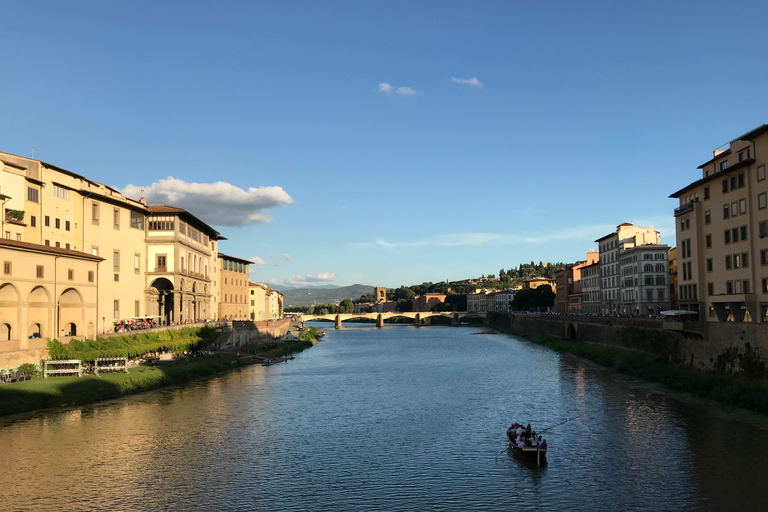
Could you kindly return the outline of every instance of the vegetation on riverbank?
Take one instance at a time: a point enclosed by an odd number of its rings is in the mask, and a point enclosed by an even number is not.
[[[189,327],[173,330],[153,331],[102,338],[98,337],[94,340],[73,340],[68,344],[63,344],[55,339],[50,340],[47,345],[50,359],[75,359],[83,361],[93,361],[97,358],[104,357],[126,357],[131,358],[138,357],[151,352],[168,352],[179,353],[196,350],[206,346],[216,340],[217,333],[213,327]]]
[[[0,385],[0,416],[54,407],[80,405],[174,385],[179,385],[204,378],[215,376],[235,368],[261,362],[256,358],[245,358],[236,353],[223,352],[212,355],[192,358],[181,358],[173,361],[161,362],[155,366],[141,366],[129,369],[128,373],[123,372],[103,373],[99,376],[94,375],[53,377],[45,379],[39,377],[23,382]],[[238,348],[241,352],[272,358],[277,358],[309,348],[317,341],[297,341],[268,345],[255,345]]]
[[[524,338],[559,352],[565,352],[613,369],[648,380],[659,382],[675,390],[686,392],[764,414],[768,414],[768,382],[751,380],[720,372],[709,372],[696,369],[690,366],[672,363],[662,358],[650,354],[601,345],[537,334],[530,334],[492,325],[497,330]]]

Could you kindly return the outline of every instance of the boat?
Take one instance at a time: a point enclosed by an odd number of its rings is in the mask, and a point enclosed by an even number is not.
[[[514,442],[515,430],[519,424],[516,423],[508,429],[506,433],[509,445],[508,451],[522,458],[530,460],[535,460],[538,465],[545,464],[546,462],[547,447],[531,446],[520,447]]]

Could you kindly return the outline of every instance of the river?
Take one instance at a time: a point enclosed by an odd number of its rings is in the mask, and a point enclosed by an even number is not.
[[[675,392],[485,328],[388,326],[382,329],[349,323],[340,331],[320,323],[329,332],[322,342],[283,365],[246,367],[219,378],[82,407],[0,418],[0,510],[190,510],[339,511],[596,510],[676,511],[765,510],[768,506],[768,418]],[[548,464],[540,468],[505,452],[505,429],[516,420],[540,429],[580,415],[577,419],[544,432],[549,445]]]

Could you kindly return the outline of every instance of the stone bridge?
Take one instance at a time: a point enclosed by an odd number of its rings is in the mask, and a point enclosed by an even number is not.
[[[401,313],[352,313],[338,314],[316,315],[302,315],[299,319],[303,322],[314,320],[329,320],[335,322],[335,328],[340,329],[344,320],[361,319],[375,320],[377,327],[383,327],[384,320],[396,317],[404,317],[413,319],[414,326],[421,326],[424,319],[432,317],[441,317],[451,319],[451,326],[459,326],[462,318],[482,318],[484,324],[488,322],[487,313],[455,312],[407,312]]]

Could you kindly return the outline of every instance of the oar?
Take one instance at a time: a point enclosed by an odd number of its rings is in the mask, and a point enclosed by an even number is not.
[[[546,428],[537,432],[539,434],[547,430],[551,429],[568,422],[576,419],[587,414],[586,412],[582,414],[572,418],[568,419],[557,424]]]

